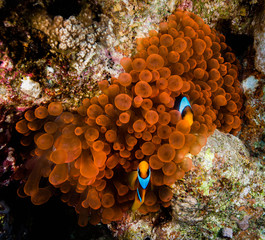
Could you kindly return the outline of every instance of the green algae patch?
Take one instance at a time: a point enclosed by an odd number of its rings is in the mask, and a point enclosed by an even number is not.
[[[210,192],[210,188],[213,187],[213,183],[216,181],[210,178],[209,178],[205,181],[203,181],[200,187],[197,188],[201,191],[202,191],[204,196],[209,196]]]

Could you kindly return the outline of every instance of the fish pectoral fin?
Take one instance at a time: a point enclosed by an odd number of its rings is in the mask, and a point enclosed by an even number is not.
[[[131,209],[133,210],[131,211],[135,211],[139,209],[142,204],[139,200],[135,198],[135,200],[133,204]]]
[[[129,173],[128,176],[128,186],[133,190],[135,189],[135,185],[137,178],[137,171],[133,171]]]

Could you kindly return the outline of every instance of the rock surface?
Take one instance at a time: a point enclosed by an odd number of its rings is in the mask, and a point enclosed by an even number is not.
[[[264,15],[265,11],[264,6],[260,11],[255,17],[253,22],[254,42],[254,47],[256,51],[255,60],[255,66],[257,70],[264,74],[265,74],[265,29],[265,19]]]

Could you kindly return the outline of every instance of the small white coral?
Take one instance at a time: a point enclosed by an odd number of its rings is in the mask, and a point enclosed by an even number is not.
[[[255,91],[258,85],[258,78],[257,80],[254,76],[250,76],[244,80],[242,85],[243,87],[244,93],[248,93],[246,92],[253,93]]]
[[[31,79],[29,76],[25,76],[27,77],[23,77],[21,81],[22,81],[20,88],[21,92],[28,95],[29,96],[34,98],[38,98],[40,96],[41,90],[40,84],[32,80]]]

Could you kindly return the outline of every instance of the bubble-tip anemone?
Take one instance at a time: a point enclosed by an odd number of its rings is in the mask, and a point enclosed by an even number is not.
[[[31,147],[35,144],[35,148],[26,154],[28,161],[17,169],[15,178],[24,180],[24,193],[20,188],[18,192],[20,196],[30,196],[34,204],[42,204],[49,200],[55,187],[61,191],[61,200],[74,207],[79,215],[79,223],[82,227],[89,222],[96,225],[99,221],[106,223],[122,219],[122,213],[131,208],[135,195],[135,190],[130,187],[127,181],[128,173],[136,170],[140,161],[145,160],[150,164],[152,189],[147,187],[145,202],[139,207],[139,212],[144,213],[159,211],[160,206],[169,207],[172,196],[169,186],[184,177],[186,171],[192,170],[192,160],[186,157],[186,153],[197,154],[206,143],[208,137],[217,129],[235,134],[241,129],[241,118],[242,96],[238,75],[239,64],[231,50],[225,43],[225,37],[206,25],[200,17],[188,12],[178,10],[168,17],[169,21],[161,23],[159,32],[151,30],[148,37],[137,40],[137,52],[135,56],[120,60],[125,72],[120,74],[118,79],[112,78],[110,85],[106,79],[98,84],[102,92],[100,96],[85,100],[75,113],[63,112],[63,105],[58,102],[51,102],[47,108],[43,106],[26,111],[25,118],[16,123],[16,130],[25,136],[20,140],[22,145]],[[182,119],[182,114],[174,106],[179,96],[184,96],[190,101],[193,114],[193,123]],[[50,182],[46,187],[39,183],[44,178]]]

